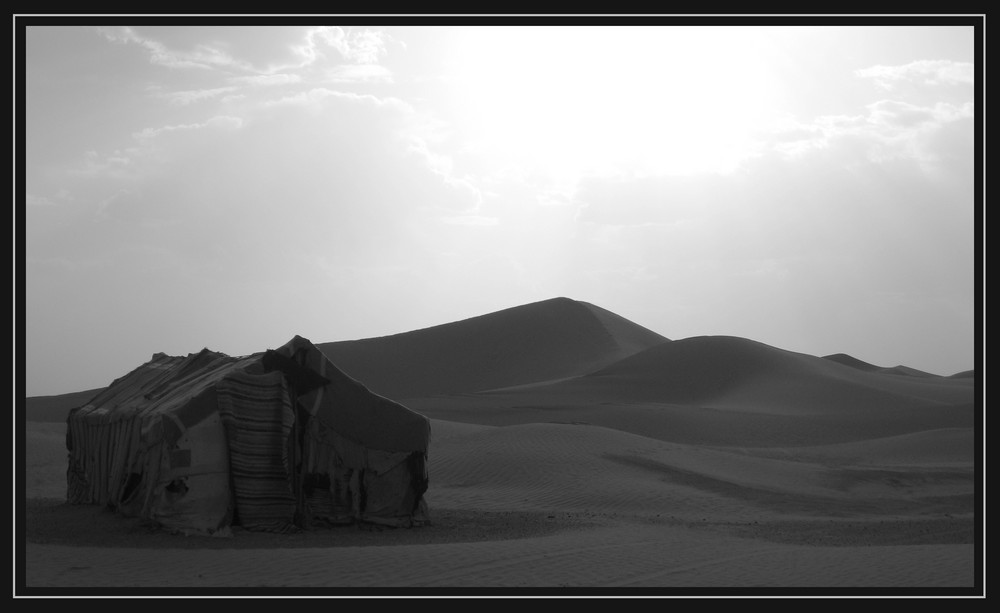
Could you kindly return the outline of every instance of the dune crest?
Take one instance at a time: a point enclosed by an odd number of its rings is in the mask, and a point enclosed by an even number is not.
[[[896,369],[866,369],[774,347],[744,338],[725,336],[699,336],[675,341],[644,350],[588,375],[588,379],[613,381],[616,390],[626,387],[637,398],[684,404],[756,408],[770,407],[779,411],[791,408],[795,413],[869,408],[920,407],[963,404],[972,401],[972,389],[956,380],[932,375],[898,377]]]
[[[434,419],[502,426],[524,423],[569,422],[599,425],[670,442],[708,445],[756,447],[822,445],[950,428],[973,428],[975,421],[974,391],[971,378],[901,376],[880,371],[866,371],[818,357],[784,350],[739,337],[703,336],[661,343],[580,377],[457,395],[410,399],[408,405]]]
[[[824,356],[825,359],[840,363],[861,370],[869,372],[880,372],[907,376],[924,377],[933,377],[937,375],[902,365],[898,365],[893,367],[882,367],[871,364],[844,353],[838,353]]]
[[[664,337],[599,307],[566,298],[554,298],[428,328],[383,337],[319,344],[320,349],[341,368],[379,394],[398,399],[478,391],[581,375],[668,340]]]

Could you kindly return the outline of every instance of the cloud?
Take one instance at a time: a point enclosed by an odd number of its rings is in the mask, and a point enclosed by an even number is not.
[[[137,44],[146,51],[151,63],[175,69],[185,69],[189,68],[202,69],[234,68],[242,70],[253,70],[248,63],[237,60],[218,48],[208,45],[197,45],[193,50],[183,51],[170,49],[163,43],[154,39],[142,36],[130,27],[100,28],[100,32],[107,40],[122,44]]]
[[[898,128],[906,129],[926,124],[938,125],[962,119],[971,119],[974,115],[974,108],[971,102],[960,105],[945,103],[939,103],[931,107],[921,106],[893,100],[883,100],[868,105],[869,114],[867,119],[870,123],[887,127],[891,129]]]
[[[304,43],[293,47],[294,51],[303,59],[303,64],[312,64],[324,55],[323,46],[335,48],[343,58],[355,63],[368,64],[377,63],[378,57],[386,53],[385,43],[387,36],[383,33],[369,30],[355,31],[347,31],[337,26],[321,26],[307,31]]]
[[[913,301],[936,297],[971,295],[972,276],[959,272],[973,270],[974,185],[973,180],[972,123],[953,108],[912,109],[898,105],[880,105],[886,117],[875,116],[880,123],[874,127],[872,115],[825,121],[822,126],[796,133],[797,138],[814,135],[823,145],[806,147],[792,155],[777,149],[744,163],[738,172],[725,175],[699,175],[686,177],[592,178],[582,183],[575,195],[585,251],[598,261],[625,260],[661,276],[662,282],[685,286],[700,278],[732,286],[717,293],[735,299],[739,289],[762,277],[816,303],[838,304],[845,296],[868,296],[877,291],[900,291]]]
[[[391,82],[392,76],[388,68],[379,65],[379,58],[387,53],[386,44],[390,39],[387,33],[371,30],[347,30],[333,25],[306,29],[299,44],[292,44],[288,48],[299,61],[289,64],[271,64],[261,68],[228,52],[229,43],[197,44],[188,49],[173,48],[161,40],[130,27],[97,29],[106,39],[115,43],[136,45],[145,51],[151,63],[173,69],[188,69],[236,71],[245,74],[229,77],[229,83],[254,87],[289,85],[302,82],[303,76],[297,72],[314,66],[329,65],[320,69],[320,77],[330,82]],[[232,92],[234,88],[208,89],[184,91],[163,95],[175,104],[186,104]],[[327,50],[335,51],[335,57],[327,57]]]
[[[237,87],[223,87],[210,89],[181,91],[159,94],[159,96],[165,98],[172,104],[185,105],[193,104],[192,103],[217,97],[237,90]]]
[[[321,110],[326,100],[330,98],[348,100],[372,105],[376,107],[391,107],[406,113],[414,112],[413,107],[401,99],[392,97],[379,97],[369,94],[360,94],[353,92],[347,92],[321,87],[275,99],[266,101],[261,104],[262,107],[297,106],[305,106],[312,107],[317,110]]]
[[[333,82],[380,82],[387,83],[392,81],[392,74],[386,67],[374,64],[354,64],[350,65],[342,65],[331,68],[326,71],[326,80]]]
[[[151,127],[133,133],[141,151],[134,156],[132,174],[93,186],[90,209],[98,209],[109,232],[118,226],[161,229],[155,241],[172,241],[177,249],[190,249],[189,258],[213,263],[209,270],[258,270],[279,275],[285,258],[264,248],[276,235],[293,236],[311,252],[327,253],[334,265],[384,265],[399,258],[410,261],[402,252],[420,248],[421,237],[440,232],[441,216],[454,216],[453,222],[465,225],[491,223],[484,214],[474,219],[480,196],[466,179],[454,176],[446,159],[420,143],[419,117],[410,106],[394,99],[321,89],[283,98],[266,107],[246,108],[246,117],[218,116],[206,121]]]
[[[54,197],[44,199],[53,202],[75,202],[77,209],[108,218],[140,220],[147,209],[145,202],[158,200],[153,194],[160,188],[148,190],[143,187],[178,159],[210,151],[219,134],[231,134],[243,127],[243,119],[230,116],[215,116],[203,122],[146,128],[132,134],[135,145],[103,153],[93,150],[86,151],[81,159],[64,168],[62,173],[52,170],[57,187]],[[153,217],[159,220],[174,217],[167,211],[171,205],[164,205]],[[121,211],[136,211],[123,216]]]
[[[253,86],[271,86],[297,83],[301,81],[301,77],[296,74],[279,73],[275,74],[257,75],[235,77],[229,79],[232,82],[247,84]]]
[[[892,100],[884,100],[868,105],[869,112],[868,121],[873,124],[880,125],[890,129],[899,128],[905,129],[936,121],[935,109]]]
[[[974,108],[971,103],[960,104],[938,103],[932,106],[920,106],[897,101],[881,101],[868,105],[868,114],[863,125],[846,129],[839,133],[833,131],[828,137],[853,139],[865,148],[869,159],[877,161],[905,158],[931,163],[953,153],[939,150],[935,145],[936,135],[954,123],[971,131]]]
[[[971,129],[971,121],[974,117],[974,105],[970,102],[953,103],[943,102],[922,105],[898,100],[880,100],[867,105],[864,113],[857,115],[835,115],[818,117],[811,123],[786,122],[763,137],[767,141],[762,148],[789,156],[806,155],[819,149],[851,146],[859,155],[871,161],[881,161],[898,158],[907,158],[929,162],[953,155],[953,152],[940,150],[938,134],[954,125],[962,129]]]
[[[411,198],[427,208],[462,212],[466,214],[477,214],[483,200],[481,191],[470,177],[460,176],[454,171],[451,157],[434,150],[431,145],[439,125],[433,120],[423,115],[407,102],[395,97],[381,97],[370,94],[361,94],[320,87],[264,102],[260,107],[280,114],[282,108],[297,107],[308,109],[313,117],[323,117],[336,108],[346,122],[355,122],[358,130],[380,123],[378,133],[390,143],[394,154],[411,157],[420,161],[421,167],[415,168],[406,163],[399,170],[404,175],[396,180],[402,185],[409,185],[413,190]],[[350,141],[357,144],[361,141]]]
[[[215,116],[204,122],[188,124],[181,124],[170,126],[164,126],[157,128],[146,128],[138,132],[132,134],[133,138],[141,140],[146,140],[158,137],[165,134],[180,132],[199,130],[209,128],[229,130],[239,129],[243,125],[243,121],[240,117],[224,116]]]
[[[101,156],[96,150],[87,150],[81,163],[67,170],[67,176],[86,177],[96,177],[100,176],[112,178],[116,177],[121,178],[127,174],[136,156],[141,154],[138,148],[129,148],[124,150],[116,150],[110,155]]]
[[[919,60],[903,65],[892,66],[878,65],[855,71],[857,76],[874,80],[877,85],[885,89],[892,89],[903,81],[922,85],[970,85],[974,83],[975,73],[973,63],[944,60]]]
[[[317,222],[299,220],[311,232],[332,226],[343,245],[355,244],[357,253],[363,253],[364,224],[385,231],[413,221],[423,214],[427,225],[440,224],[440,216],[453,216],[456,223],[490,223],[478,210],[482,196],[470,179],[456,175],[448,157],[435,152],[426,139],[431,131],[414,108],[400,99],[316,88],[254,105],[245,105],[240,116],[221,114],[204,120],[145,127],[132,133],[134,146],[106,153],[90,150],[73,174],[77,182],[65,184],[81,196],[79,209],[102,219],[136,226],[215,217],[219,211],[263,210],[267,228],[284,227],[283,210],[309,210]],[[330,221],[331,210],[350,206],[352,223]],[[268,208],[278,203],[282,205],[272,212]],[[169,179],[183,175],[184,182]],[[340,229],[354,228],[344,235]]]
[[[768,134],[762,134],[765,149],[791,156],[806,155],[819,149],[852,147],[858,155],[872,161],[884,161],[899,158],[907,158],[931,163],[946,157],[953,157],[954,151],[941,151],[939,134],[945,131],[970,130],[975,108],[966,87],[944,88],[945,85],[968,85],[973,83],[973,64],[943,61],[919,61],[900,66],[876,66],[854,72],[859,77],[871,79],[893,93],[893,97],[871,102],[859,114],[825,115],[806,123],[788,120]]]
[[[457,192],[466,194],[466,198],[460,198],[459,202],[465,203],[469,213],[477,213],[483,204],[483,195],[479,188],[469,179],[456,176],[454,172],[452,157],[431,151],[427,142],[421,136],[410,133],[407,137],[409,142],[408,151],[418,156],[432,173],[440,178],[443,183]]]

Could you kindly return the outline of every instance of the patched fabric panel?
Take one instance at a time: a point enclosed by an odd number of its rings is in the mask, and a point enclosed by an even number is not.
[[[230,450],[230,467],[237,514],[240,524],[251,530],[282,531],[293,529],[296,501],[291,484],[288,450],[288,439],[294,423],[294,414],[282,374],[278,371],[260,375],[236,372],[219,381],[217,388],[219,411],[225,428]]]

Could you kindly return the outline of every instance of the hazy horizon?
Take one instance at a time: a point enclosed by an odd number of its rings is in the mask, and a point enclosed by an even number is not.
[[[319,343],[383,336],[435,326],[559,296],[592,303],[671,339],[728,334],[815,356],[843,353],[879,366],[903,365],[943,376],[975,368],[976,78],[981,76],[972,26],[881,26],[341,26],[331,17],[327,26],[27,26],[24,30],[22,108],[25,128],[23,205],[15,206],[15,256],[24,258],[24,321],[25,396],[54,395],[105,386],[159,352],[181,355],[207,348],[237,356],[279,346],[297,334]]]

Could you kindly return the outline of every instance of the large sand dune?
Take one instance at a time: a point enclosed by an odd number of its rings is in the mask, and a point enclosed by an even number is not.
[[[135,588],[155,593],[195,593],[202,589],[241,594],[260,587],[281,593],[454,594],[465,588],[486,595],[520,594],[535,588],[557,595],[591,594],[630,595],[804,593],[827,595],[867,593],[976,595],[983,592],[980,484],[977,480],[978,402],[974,377],[913,376],[795,353],[734,337],[706,337],[669,341],[591,305],[558,299],[463,323],[469,339],[447,326],[412,337],[384,337],[380,351],[410,346],[386,361],[410,397],[406,404],[432,418],[428,500],[433,525],[410,530],[363,531],[353,527],[278,536],[237,531],[230,539],[168,535],[104,510],[65,506],[64,425],[28,421],[25,494],[28,504],[23,584],[32,589],[57,593]],[[403,367],[417,353],[417,339],[466,356],[421,354],[426,385]],[[375,369],[378,350],[342,345],[341,352],[366,368]],[[517,323],[532,334],[504,336],[503,327]]]
[[[596,306],[564,298],[557,298],[430,328],[379,338],[318,344],[319,348],[339,367],[377,393],[400,400],[437,394],[468,392],[584,374],[647,348],[668,341],[664,337]]]

